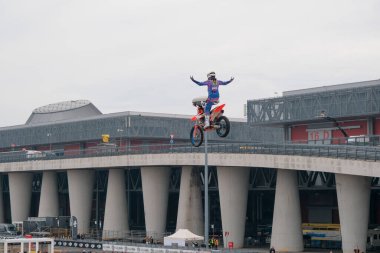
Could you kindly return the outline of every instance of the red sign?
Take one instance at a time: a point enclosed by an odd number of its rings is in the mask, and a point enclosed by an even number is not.
[[[230,249],[234,247],[234,243],[231,241],[229,242],[228,243],[228,248],[230,248]]]
[[[309,134],[309,140],[324,140],[332,138],[330,137],[331,133],[330,132],[332,131],[322,130],[317,130],[313,131],[310,131]]]

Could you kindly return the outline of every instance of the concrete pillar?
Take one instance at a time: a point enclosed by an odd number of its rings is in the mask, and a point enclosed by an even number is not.
[[[41,189],[40,200],[39,211],[38,216],[41,217],[51,217],[58,216],[59,214],[58,189],[57,176],[55,171],[44,171],[43,173]]]
[[[165,231],[166,227],[166,223],[168,202],[170,171],[170,167],[141,167],[141,174],[143,193],[144,209],[145,217],[146,231],[148,236],[152,236],[154,239],[162,237]]]
[[[303,251],[303,239],[301,219],[301,215],[299,195],[297,179],[297,172],[295,171],[278,169],[277,172],[276,188],[274,209],[272,229],[271,246],[275,248],[276,251],[287,252],[296,252]]]
[[[11,212],[12,222],[16,222],[25,220],[29,217],[31,203],[32,191],[33,174],[28,172],[11,172],[13,173],[8,173],[9,183],[10,196]]]
[[[181,229],[187,229],[194,233],[198,235],[204,235],[204,224],[202,204],[201,182],[200,177],[199,170],[190,166],[182,166],[180,190],[177,219],[176,230]]]
[[[4,210],[3,193],[3,175],[0,175],[0,223],[4,223]]]
[[[78,223],[78,232],[79,234],[88,232],[90,223],[93,192],[95,176],[95,170],[68,170],[67,173],[69,193],[70,205],[71,216],[76,216]]]
[[[246,216],[248,193],[248,189],[250,168],[240,167],[217,167],[218,181],[221,210],[222,226],[224,234],[223,233],[224,248],[228,247],[228,242],[234,242],[234,248],[242,248],[244,245],[244,239]],[[225,236],[226,232],[228,233],[227,237]]]
[[[108,238],[109,232],[120,231],[129,231],[127,201],[125,182],[125,178],[124,169],[110,169],[108,175],[107,194],[106,199],[104,220],[103,229],[103,236]]]
[[[341,228],[342,242],[342,247],[343,253],[350,253],[354,252],[354,249],[359,248],[361,253],[366,251],[366,242],[369,218],[370,194],[370,188],[371,178],[362,176],[345,175],[341,174],[335,174],[336,182],[336,187],[339,210],[339,215]]]

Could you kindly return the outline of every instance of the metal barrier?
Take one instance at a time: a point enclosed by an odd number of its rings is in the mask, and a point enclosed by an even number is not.
[[[319,145],[297,144],[284,144],[256,143],[225,143],[221,144],[208,144],[208,153],[225,153],[248,154],[292,155],[336,158],[343,159],[350,159],[372,161],[378,161],[380,154],[380,146],[374,146],[337,145]],[[38,153],[34,156],[28,155],[23,151],[7,152],[0,153],[0,163],[40,160],[47,160],[66,159],[92,157],[130,155],[153,154],[184,153],[204,153],[204,145],[198,148],[188,145],[141,145],[137,146],[120,147],[110,149],[101,147],[94,149],[69,150],[65,151],[59,150],[54,150],[46,152]]]
[[[61,237],[55,237],[55,245],[59,247],[79,248],[93,250],[102,250],[102,252],[159,252],[172,253],[179,252],[177,253],[206,252],[233,252],[237,253],[248,252],[263,252],[262,248],[260,250],[251,248],[235,249],[223,248],[223,237],[219,237],[219,247],[212,249],[206,249],[204,244],[194,244],[190,241],[186,246],[164,246],[164,237],[172,234],[167,232],[163,233],[153,233],[140,230],[122,231],[113,231],[97,229],[90,229],[89,233],[81,235],[83,236],[76,239]]]

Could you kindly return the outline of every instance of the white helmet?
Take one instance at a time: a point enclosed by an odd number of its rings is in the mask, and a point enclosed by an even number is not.
[[[211,72],[207,74],[207,78],[209,79],[217,77],[216,76],[215,72]]]

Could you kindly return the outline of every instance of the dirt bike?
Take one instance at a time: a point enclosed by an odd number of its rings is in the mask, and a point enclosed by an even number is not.
[[[191,120],[195,122],[195,124],[192,128],[190,132],[190,139],[193,146],[198,147],[203,143],[204,137],[204,131],[216,130],[217,135],[220,137],[225,137],[229,134],[230,128],[230,124],[229,119],[225,116],[223,116],[224,111],[223,109],[226,104],[222,104],[212,109],[210,113],[210,126],[205,129],[205,116],[204,109],[207,101],[207,97],[200,97],[192,100],[193,105],[197,108],[197,115],[193,116]]]

